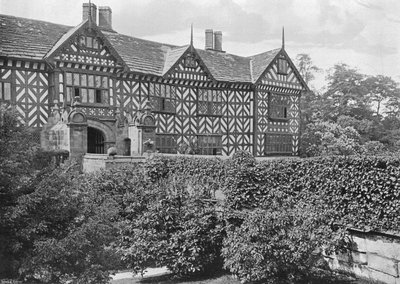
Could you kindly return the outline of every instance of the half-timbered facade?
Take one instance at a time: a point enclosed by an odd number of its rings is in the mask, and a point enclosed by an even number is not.
[[[18,114],[20,122],[40,131],[43,148],[56,148],[93,153],[105,153],[109,147],[116,147],[118,154],[123,155],[136,154],[132,147],[131,127],[133,119],[149,101],[154,119],[156,150],[163,153],[181,153],[189,150],[193,153],[208,155],[230,155],[239,150],[248,150],[256,156],[281,155],[297,155],[299,146],[300,100],[301,94],[307,87],[284,49],[284,44],[279,48],[249,57],[236,56],[222,51],[221,33],[216,32],[207,38],[205,50],[194,48],[192,39],[188,46],[176,46],[148,41],[120,34],[113,30],[111,24],[111,8],[99,6],[97,19],[97,7],[93,4],[84,3],[83,8],[83,21],[74,28],[40,21],[0,15],[0,102],[14,108]],[[206,30],[206,37],[210,35],[210,30]]]

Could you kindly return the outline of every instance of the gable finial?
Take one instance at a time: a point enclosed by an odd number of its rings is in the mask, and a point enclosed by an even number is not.
[[[193,22],[191,25],[191,29],[190,44],[191,49],[193,52]]]
[[[285,40],[284,29],[284,25],[282,28],[282,49],[286,48],[285,47]]]

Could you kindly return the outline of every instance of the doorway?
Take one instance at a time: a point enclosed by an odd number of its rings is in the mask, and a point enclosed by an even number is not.
[[[126,156],[130,156],[131,154],[131,139],[127,138],[125,139],[124,140],[124,154],[122,155]]]
[[[87,152],[90,153],[100,154],[104,154],[104,136],[103,132],[97,129],[92,127],[88,127],[87,132]]]

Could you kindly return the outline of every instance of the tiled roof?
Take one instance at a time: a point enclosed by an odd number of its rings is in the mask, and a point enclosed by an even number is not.
[[[39,60],[43,58],[45,54],[49,51],[62,35],[72,28],[70,27],[36,20],[14,17],[15,16],[0,15],[0,55],[4,56],[22,58],[35,59]]]
[[[171,48],[166,54],[163,73],[164,74],[170,70],[170,69],[179,59],[185,52],[189,47],[189,45],[173,48]]]
[[[102,31],[107,38],[128,66],[131,71],[162,76],[164,68],[164,62],[167,51],[175,46],[155,42],[132,37],[116,33],[113,33]]]
[[[71,28],[65,33],[63,34],[59,40],[55,43],[51,49],[46,55],[45,57],[49,56],[51,54],[56,51],[59,47],[63,45],[65,41],[66,41],[77,31],[84,25],[85,25],[88,20],[84,21],[82,23],[75,27]]]
[[[72,35],[87,22],[84,22],[75,27],[70,27],[41,21],[2,15],[0,15],[0,56],[41,60],[55,51]],[[188,46],[183,46],[179,47],[172,45],[155,42],[103,30],[101,31],[115,50],[126,64],[130,71],[160,76],[164,75],[183,54],[187,50]],[[245,57],[214,51],[196,49],[196,51],[211,74],[214,79],[218,81],[254,83],[268,66],[278,53],[280,49],[272,50],[264,53],[249,57]]]
[[[251,60],[251,69],[253,81],[253,83],[255,83],[266,69],[268,66],[277,55],[281,49],[276,49],[269,51],[249,57]]]
[[[214,78],[219,81],[238,82],[251,82],[250,61],[248,58],[220,52],[215,51],[211,51],[196,49],[203,61]]]

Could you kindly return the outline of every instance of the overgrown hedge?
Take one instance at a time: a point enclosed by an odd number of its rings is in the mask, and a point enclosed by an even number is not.
[[[240,168],[231,168],[227,174],[225,191],[229,205],[234,208],[254,208],[271,198],[271,194],[278,192],[293,195],[312,202],[320,200],[336,211],[336,222],[351,227],[355,227],[359,229],[388,230],[400,230],[400,174],[400,157],[389,157],[333,156],[304,159],[293,159],[261,162],[252,167]]]
[[[258,162],[248,153],[240,152],[227,160],[181,157],[156,157],[144,163],[121,169],[114,169],[93,174],[64,173],[55,172],[31,184],[31,194],[19,200],[16,210],[22,233],[31,230],[23,235],[26,246],[30,248],[25,258],[31,260],[31,265],[25,268],[25,276],[37,276],[39,270],[47,274],[39,280],[84,277],[97,283],[106,282],[110,267],[109,255],[122,257],[122,263],[113,259],[111,263],[128,267],[135,272],[141,272],[148,266],[166,266],[176,275],[189,275],[206,272],[224,267],[245,281],[270,280],[296,282],[318,265],[318,249],[323,246],[329,249],[336,249],[343,245],[344,233],[348,227],[379,230],[400,230],[400,157],[326,157],[306,159],[283,159]],[[54,243],[64,248],[69,241],[75,244],[68,249],[53,251],[43,250],[46,254],[38,255],[39,244],[49,248]],[[213,199],[215,190],[222,190],[226,198],[222,203]],[[89,257],[82,263],[75,261],[81,256],[82,247]],[[58,261],[71,259],[65,272],[64,265]],[[48,238],[47,232],[51,229],[57,232]],[[59,215],[60,205],[67,213]],[[36,234],[41,227],[45,228],[44,233]],[[68,212],[72,215],[69,220],[64,219]],[[75,242],[77,236],[86,242]],[[57,222],[66,226],[52,226]],[[42,226],[43,219],[50,225]],[[72,184],[59,182],[64,179]]]

